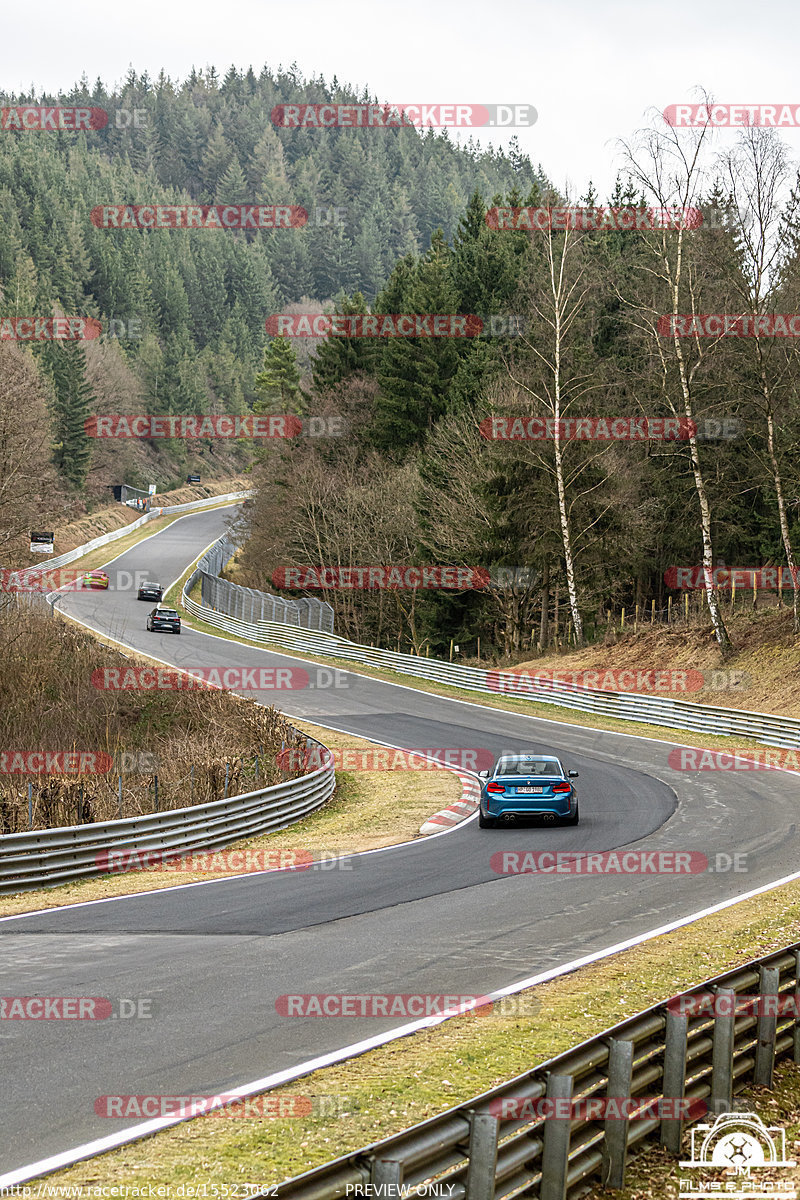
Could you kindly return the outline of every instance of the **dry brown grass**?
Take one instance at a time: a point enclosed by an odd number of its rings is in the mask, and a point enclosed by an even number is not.
[[[725,970],[734,969],[755,956],[773,952],[800,936],[800,883],[794,882],[703,918],[693,924],[519,994],[522,1002],[517,1013],[466,1014],[285,1085],[273,1095],[333,1099],[340,1104],[300,1119],[197,1119],[52,1176],[50,1182],[79,1187],[116,1182],[174,1185],[190,1181],[232,1185],[247,1180],[270,1185],[407,1128],[520,1074],[644,1009]],[[660,1199],[673,1194],[667,1186],[640,1195]],[[356,1040],[345,1031],[340,1044]],[[597,1190],[596,1197],[617,1195]]]
[[[726,620],[734,647],[734,654],[722,665],[710,624],[667,625],[641,623],[636,632],[631,628],[613,633],[606,642],[598,642],[579,651],[552,653],[524,661],[505,669],[530,672],[648,668],[705,672],[710,684],[713,680],[711,672],[742,671],[746,677],[733,689],[715,690],[709,686],[691,692],[670,694],[672,698],[714,706],[738,708],[800,717],[800,643],[796,643],[792,633],[792,615],[790,609],[772,607],[751,611],[737,611],[734,616],[726,613]]]
[[[94,687],[93,673],[110,666],[122,669],[133,663],[77,627],[5,598],[0,609],[0,752],[86,752],[104,756],[105,773],[55,776],[7,773],[15,764],[6,759],[6,773],[0,773],[0,833],[13,833],[28,828],[27,783],[33,783],[34,829],[105,820],[118,816],[117,777],[122,753],[153,755],[158,764],[160,810],[222,798],[228,764],[228,795],[250,789],[258,753],[260,782],[274,783],[291,776],[275,762],[282,744],[295,740],[290,725],[280,713],[215,689],[169,691],[115,690]],[[123,789],[123,815],[137,815],[154,810],[153,760],[128,760]]]
[[[307,851],[317,858],[358,852],[409,841],[418,836],[420,826],[434,812],[460,797],[461,789],[458,778],[448,771],[399,771],[348,772],[336,770],[336,791],[324,807],[282,830],[234,843],[229,850]],[[157,890],[209,879],[208,872],[187,870],[182,862],[180,871],[153,868],[94,878],[36,891],[0,896],[0,917],[146,891]],[[333,750],[367,749],[371,744],[363,739],[298,721],[297,727]]]
[[[142,513],[126,505],[116,503],[85,516],[64,526],[55,528],[55,555],[63,554],[101,535],[123,527],[138,518]],[[154,497],[154,506],[171,506],[226,493],[246,490],[252,484],[245,477],[213,481],[205,485],[188,485]],[[108,554],[108,547],[103,551]]]

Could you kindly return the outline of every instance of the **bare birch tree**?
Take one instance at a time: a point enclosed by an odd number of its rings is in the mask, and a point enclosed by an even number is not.
[[[690,466],[699,509],[704,592],[715,635],[723,659],[732,650],[713,577],[714,562],[711,502],[702,466],[697,429],[697,377],[708,352],[701,338],[682,339],[678,315],[696,313],[703,278],[694,253],[694,231],[680,218],[674,225],[668,218],[662,229],[641,235],[646,256],[643,270],[645,286],[639,296],[620,295],[640,329],[649,335],[659,365],[662,398],[674,416],[685,418]],[[656,118],[661,127],[642,131],[634,143],[621,142],[628,173],[649,201],[666,214],[687,214],[701,205],[707,180],[705,156],[710,139],[709,126],[684,131],[665,125],[660,113]],[[671,317],[670,336],[664,337],[659,322]]]
[[[791,190],[792,176],[785,147],[774,130],[749,126],[742,131],[735,148],[724,155],[721,161],[729,201],[725,214],[735,236],[742,270],[733,277],[745,313],[759,317],[774,313],[782,271],[790,251],[788,231],[797,225],[800,208],[800,196]],[[778,444],[780,410],[792,386],[798,358],[794,339],[765,339],[760,321],[753,321],[753,336],[746,339],[747,348],[754,360],[760,394],[759,406],[765,423],[768,467],[775,491],[779,529],[793,590],[793,633],[800,634],[800,582],[790,535],[785,489]]]
[[[504,398],[514,412],[545,417],[553,436],[541,442],[524,442],[525,454],[553,479],[569,606],[576,646],[584,645],[584,630],[576,568],[576,548],[573,524],[576,493],[595,460],[606,452],[607,446],[590,453],[572,454],[576,448],[562,432],[562,422],[570,415],[587,416],[586,411],[575,411],[601,385],[590,368],[586,329],[580,329],[598,284],[592,259],[583,252],[587,233],[569,227],[562,231],[551,228],[531,233],[531,275],[525,293],[531,327],[519,338],[519,352],[506,367],[515,391]],[[601,485],[594,479],[580,491],[582,497]],[[581,531],[584,536],[601,518],[597,513]]]

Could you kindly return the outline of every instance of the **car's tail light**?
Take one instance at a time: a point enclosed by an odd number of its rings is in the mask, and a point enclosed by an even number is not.
[[[494,793],[504,793],[505,789],[504,785],[492,782],[487,785],[487,792]]]
[[[571,785],[566,782],[561,782],[553,785],[552,789],[553,793],[567,793],[571,792]]]

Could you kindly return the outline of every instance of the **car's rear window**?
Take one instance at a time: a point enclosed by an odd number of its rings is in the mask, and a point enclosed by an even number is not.
[[[155,615],[158,617],[171,618],[178,618],[178,613],[173,610],[162,609],[158,609]]]
[[[495,773],[501,775],[555,776],[561,773],[558,761],[552,760],[521,757],[505,757],[498,761]]]

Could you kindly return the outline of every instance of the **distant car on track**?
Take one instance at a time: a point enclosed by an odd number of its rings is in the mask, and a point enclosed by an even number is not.
[[[149,582],[144,582],[138,587],[137,600],[150,600],[161,601],[163,594],[163,589],[159,583]]]
[[[578,775],[577,771],[565,771],[559,759],[553,756],[516,754],[500,756],[492,772],[481,772],[482,785],[479,812],[479,827],[484,828],[494,827],[500,819],[505,822],[519,818],[538,817],[571,825],[579,824],[579,811],[577,789],[572,782]]]
[[[152,632],[160,630],[165,630],[181,634],[181,620],[180,615],[176,610],[159,606],[156,606],[149,614],[147,620],[147,629]]]
[[[82,577],[82,587],[96,589],[108,589],[109,585],[109,576],[103,571],[98,570],[85,573]]]

